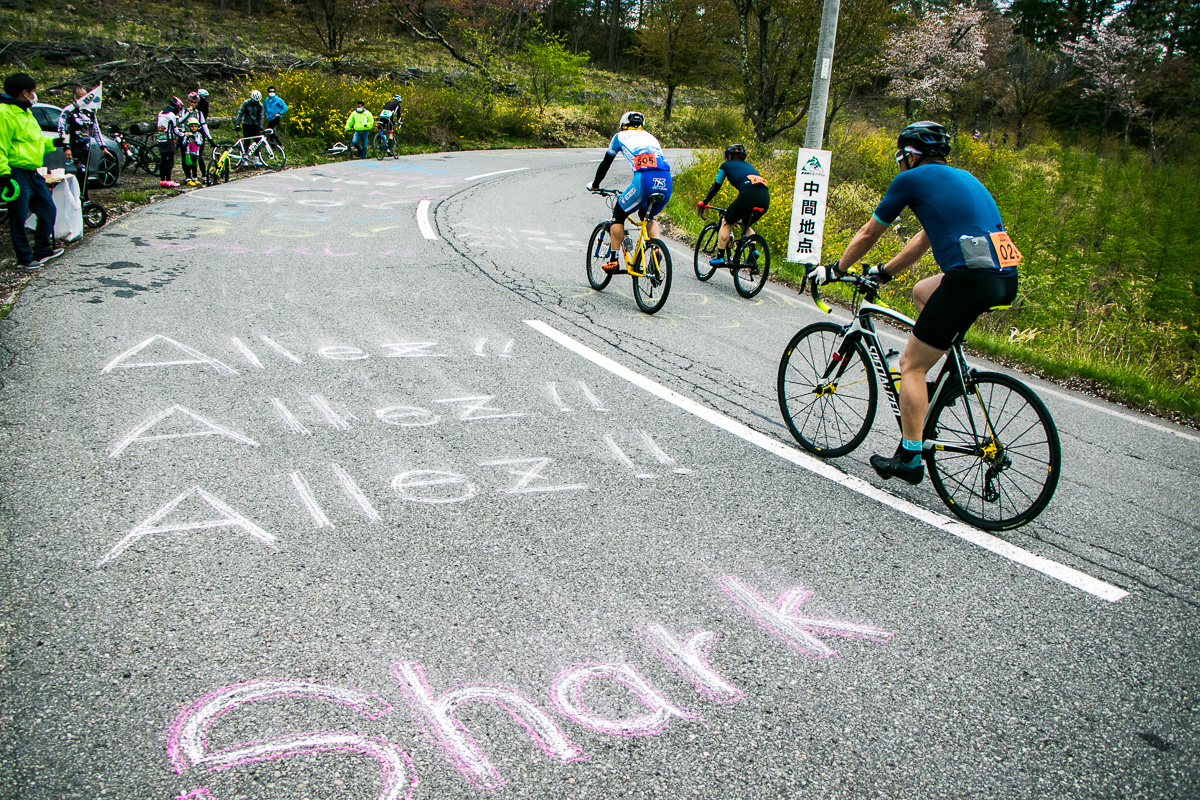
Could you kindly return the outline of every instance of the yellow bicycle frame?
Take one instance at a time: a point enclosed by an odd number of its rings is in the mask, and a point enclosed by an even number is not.
[[[649,220],[640,220],[637,224],[639,232],[638,238],[633,253],[624,253],[626,271],[633,277],[646,277],[645,264],[646,251],[645,242],[649,238],[647,230]],[[653,251],[651,251],[657,260],[657,251]],[[660,269],[656,271],[661,273]]]

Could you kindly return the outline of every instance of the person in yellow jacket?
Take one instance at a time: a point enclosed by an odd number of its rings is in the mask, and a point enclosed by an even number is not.
[[[34,270],[62,254],[63,250],[53,248],[53,234],[56,212],[50,190],[37,170],[42,167],[45,154],[55,149],[57,140],[45,137],[31,111],[32,104],[36,102],[36,80],[26,73],[14,73],[5,79],[0,100],[0,199],[7,203],[11,235],[18,267],[27,270]],[[34,247],[30,248],[25,222],[31,212],[37,219]]]
[[[374,125],[374,116],[365,107],[365,102],[359,99],[356,103],[356,109],[349,115],[345,127],[346,132],[353,132],[352,145],[358,150],[359,158],[366,158],[369,133]]]

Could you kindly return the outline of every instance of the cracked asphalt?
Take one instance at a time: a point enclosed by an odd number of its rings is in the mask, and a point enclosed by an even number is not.
[[[1200,439],[1193,432],[1028,378],[1055,416],[1063,446],[1063,476],[1052,504],[1036,521],[1002,539],[1130,593],[1112,603],[984,549],[917,518],[946,511],[930,487],[880,483],[866,458],[894,446],[895,433],[881,413],[867,442],[834,466],[889,493],[883,502],[781,458],[755,436],[792,445],[775,400],[776,365],[792,333],[823,315],[780,285],[743,301],[726,273],[700,284],[688,248],[673,243],[674,284],[664,312],[639,314],[625,276],[594,293],[584,277],[583,241],[608,209],[585,192],[599,149],[427,155],[287,171],[188,193],[121,217],[33,280],[0,328],[3,667],[0,673],[0,798],[68,798],[545,798],[1191,798],[1200,794]],[[605,358],[707,409],[699,416],[614,374]]]

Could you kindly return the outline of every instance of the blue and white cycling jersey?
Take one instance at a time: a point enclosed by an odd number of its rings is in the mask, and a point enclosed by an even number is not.
[[[607,153],[613,156],[623,154],[635,172],[651,169],[669,170],[670,166],[657,139],[652,135],[641,129],[629,129],[618,132],[612,139]]]

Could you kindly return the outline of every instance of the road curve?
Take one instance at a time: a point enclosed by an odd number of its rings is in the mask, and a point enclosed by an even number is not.
[[[738,298],[727,273],[698,283],[687,247],[673,245],[675,281],[665,310],[652,318],[637,312],[626,277],[595,293],[585,283],[583,241],[608,209],[584,190],[600,150],[544,150],[429,155],[286,171],[186,193],[120,218],[34,279],[0,329],[2,338],[4,659],[0,680],[0,797],[305,798],[611,797],[1182,798],[1200,794],[1200,573],[1200,439],[1193,432],[1027,378],[1051,408],[1063,441],[1063,477],[1053,503],[1033,525],[996,537],[953,523],[930,487],[879,482],[866,458],[895,444],[883,416],[858,452],[826,464],[800,454],[781,422],[773,390],[778,359],[792,332],[822,316],[808,301],[773,285],[752,301]]]

